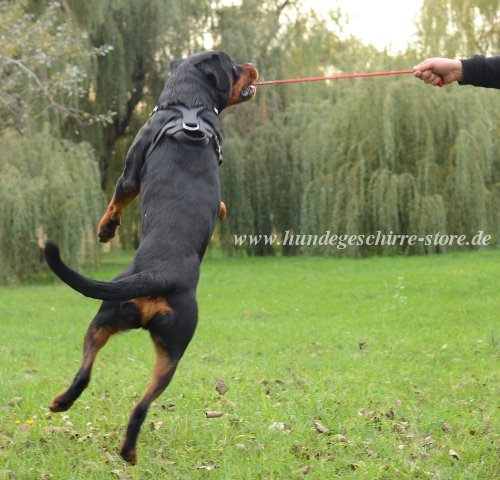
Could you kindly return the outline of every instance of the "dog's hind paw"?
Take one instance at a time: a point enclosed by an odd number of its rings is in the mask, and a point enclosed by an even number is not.
[[[136,449],[130,449],[124,446],[120,449],[120,455],[122,459],[131,465],[136,465],[137,461],[137,458]]]

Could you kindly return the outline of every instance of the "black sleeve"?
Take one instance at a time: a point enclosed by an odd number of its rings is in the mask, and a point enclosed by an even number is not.
[[[500,56],[486,57],[480,55],[476,55],[470,58],[461,60],[463,71],[463,77],[459,84],[464,85],[469,85],[500,89]]]

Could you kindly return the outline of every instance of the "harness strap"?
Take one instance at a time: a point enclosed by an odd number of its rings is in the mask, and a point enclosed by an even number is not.
[[[159,110],[169,110],[177,114],[171,117],[158,133],[150,146],[146,152],[146,158],[151,154],[159,141],[164,135],[170,136],[183,143],[199,146],[205,146],[213,139],[215,151],[218,157],[219,165],[222,163],[222,151],[221,147],[222,139],[215,125],[210,120],[209,115],[203,115],[203,111],[213,113],[201,106],[197,107],[186,107],[182,105],[173,105],[163,108],[156,106],[151,114],[152,115]],[[213,112],[216,116],[218,112],[215,108]]]

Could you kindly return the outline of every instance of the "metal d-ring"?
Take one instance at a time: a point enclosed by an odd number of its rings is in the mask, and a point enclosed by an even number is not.
[[[194,127],[193,124],[186,124],[184,121],[182,125],[183,129],[190,131],[196,131],[200,129],[199,123],[198,125],[197,123]]]

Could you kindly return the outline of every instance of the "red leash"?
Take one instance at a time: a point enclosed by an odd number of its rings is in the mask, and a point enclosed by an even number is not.
[[[264,81],[256,82],[252,85],[259,86],[292,83],[314,82],[317,81],[332,80],[345,79],[358,78],[393,75],[410,74],[415,73],[415,70],[397,70],[393,71],[386,71],[366,73],[342,74],[338,75],[326,76],[308,77],[288,79]],[[442,86],[442,83],[438,86]]]

